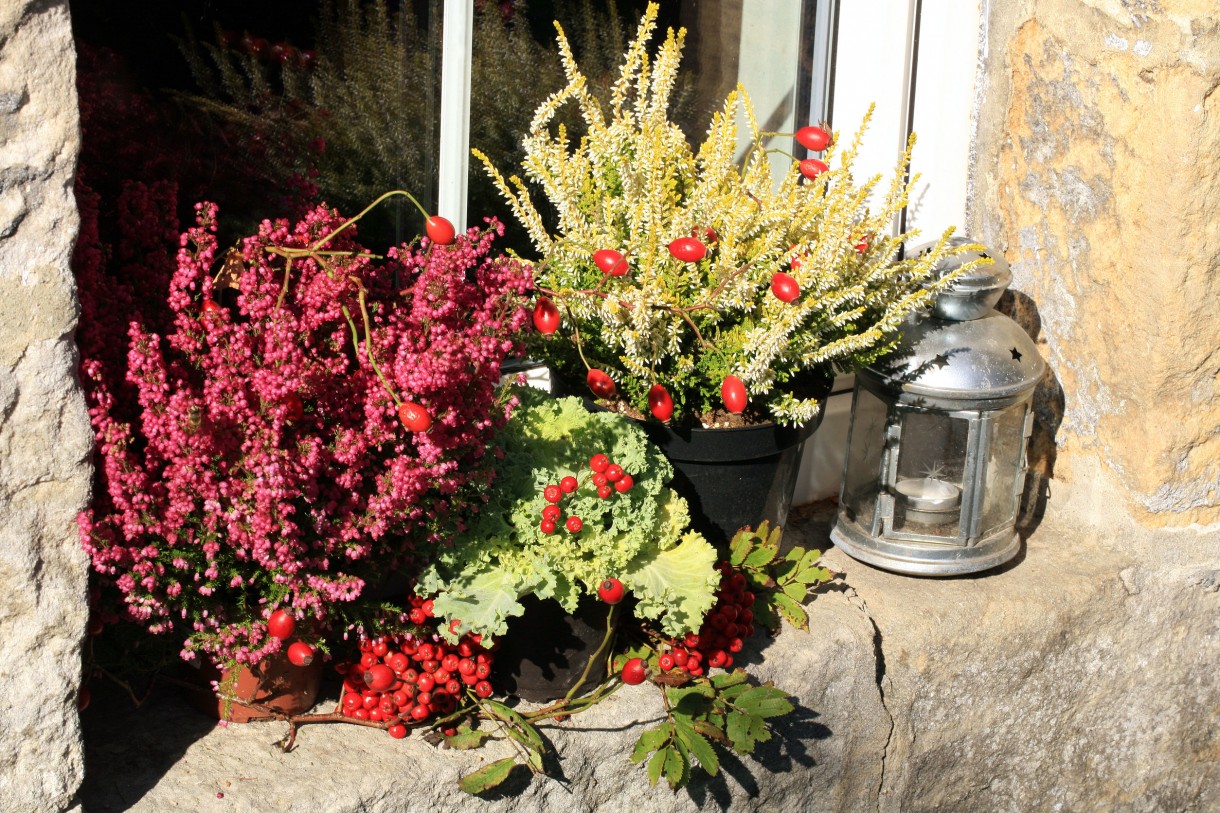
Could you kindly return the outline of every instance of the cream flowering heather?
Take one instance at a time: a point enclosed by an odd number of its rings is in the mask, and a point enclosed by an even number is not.
[[[508,416],[498,389],[502,359],[520,349],[515,337],[528,318],[523,298],[532,283],[522,263],[490,254],[501,225],[393,250],[388,258],[373,257],[359,246],[350,222],[322,206],[297,223],[268,221],[223,258],[217,250],[215,205],[198,205],[198,225],[183,235],[168,299],[173,329],[163,338],[132,322],[125,384],[135,391],[135,414],[124,414],[114,394],[125,385],[107,379],[102,364],[84,362],[99,452],[100,486],[92,509],[79,516],[82,542],[102,580],[117,588],[127,614],[154,632],[181,637],[184,658],[203,650],[221,663],[254,663],[283,646],[266,628],[273,611],[286,610],[314,642],[331,626],[392,620],[395,608],[369,596],[366,588],[410,567],[415,556],[448,541],[482,502],[492,475],[491,441]],[[236,289],[231,306],[221,298],[213,274]]]
[[[748,97],[741,87],[729,95],[697,151],[667,115],[685,33],[670,31],[653,56],[647,48],[658,10],[651,4],[628,51],[606,107],[592,95],[560,27],[559,49],[569,84],[539,106],[525,140],[524,176],[506,177],[475,150],[542,256],[534,271],[539,291],[534,321],[541,335],[532,349],[568,379],[586,380],[596,396],[622,410],[689,424],[719,425],[732,413],[744,413],[733,421],[803,423],[818,412],[811,385],[831,372],[870,360],[888,346],[894,328],[947,282],[930,279],[936,262],[957,249],[948,245],[949,229],[934,248],[914,259],[895,259],[915,232],[886,236],[915,179],[904,180],[913,140],[899,160],[883,202],[874,210],[867,204],[881,177],[857,183],[852,167],[865,127],[845,149],[823,143],[825,158],[796,163],[777,181]],[[735,161],[739,109],[743,113],[755,144],[739,167]],[[585,131],[571,134],[555,121],[562,107],[577,105]]]

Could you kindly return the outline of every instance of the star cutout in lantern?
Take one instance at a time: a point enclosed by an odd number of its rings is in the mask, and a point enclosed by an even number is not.
[[[949,357],[945,354],[937,354],[931,362],[931,365],[937,368],[946,368],[949,364]]]
[[[1012,359],[1016,361],[1021,361],[1022,355],[1016,348],[1012,348],[1010,352],[1011,352]]]

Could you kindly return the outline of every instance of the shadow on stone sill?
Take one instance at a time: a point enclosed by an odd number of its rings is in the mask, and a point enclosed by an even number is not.
[[[190,707],[177,687],[166,685],[155,686],[146,700],[137,708],[124,690],[109,681],[93,681],[93,702],[80,716],[85,747],[85,777],[78,798],[89,813],[119,813],[136,805],[182,757],[191,745],[216,729],[217,721]]]

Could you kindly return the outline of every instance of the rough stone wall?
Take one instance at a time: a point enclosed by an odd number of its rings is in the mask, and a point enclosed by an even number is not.
[[[77,706],[82,641],[87,615],[86,559],[77,542],[74,517],[88,499],[92,440],[84,400],[76,383],[77,354],[72,336],[78,312],[69,260],[79,224],[71,186],[79,144],[73,49],[66,1],[0,0],[0,688],[0,801],[6,810],[49,811],[66,808],[83,778],[83,761]]]
[[[1054,376],[1040,400],[1045,425],[1058,430],[1056,446],[1045,431],[1038,451],[1044,468],[1054,464],[1056,480],[1072,484],[1079,455],[1096,456],[1128,500],[1127,510],[1149,527],[1220,523],[1220,197],[1220,93],[1220,25],[1214,0],[1026,0],[988,5],[973,174],[973,229],[986,241],[1004,251],[1014,270],[1014,287],[1026,295],[1024,311],[1039,325]],[[1099,516],[1117,506],[1096,505]]]

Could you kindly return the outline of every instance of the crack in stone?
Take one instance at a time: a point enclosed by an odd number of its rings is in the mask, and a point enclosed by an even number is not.
[[[869,610],[867,604],[857,591],[849,587],[846,596],[851,603],[857,606],[872,627],[875,664],[875,673],[874,678],[877,685],[881,705],[889,721],[889,728],[881,754],[880,778],[876,793],[876,810],[880,813],[882,796],[886,783],[887,763],[896,726],[893,713],[888,709],[884,684],[886,676],[886,666],[881,632]]]

